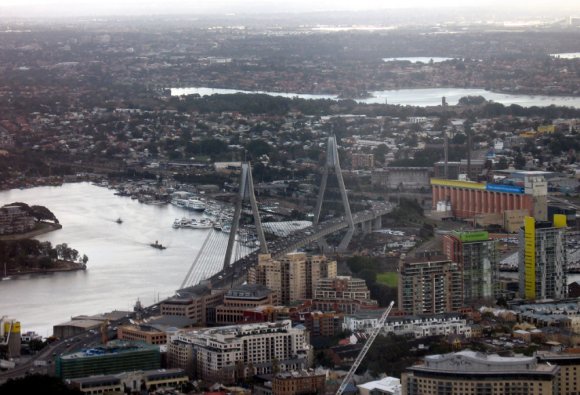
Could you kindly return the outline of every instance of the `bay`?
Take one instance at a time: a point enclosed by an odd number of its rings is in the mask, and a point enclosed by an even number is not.
[[[467,96],[483,96],[488,100],[506,105],[516,104],[525,107],[539,106],[540,107],[553,105],[580,108],[580,97],[564,96],[531,95],[509,94],[493,92],[482,89],[454,88],[429,88],[425,89],[409,89],[374,91],[370,92],[372,97],[354,100],[360,103],[377,104],[409,105],[423,107],[441,105],[441,97],[445,97],[448,104],[453,105],[457,104],[460,98]],[[202,96],[217,94],[229,94],[238,93],[253,94],[257,93],[289,98],[316,99],[325,99],[338,100],[338,95],[310,94],[301,94],[285,92],[254,91],[200,87],[192,87],[190,88],[171,88],[171,95],[176,96],[198,94]]]
[[[73,316],[85,314],[90,315],[116,310],[131,310],[138,298],[145,306],[170,296],[179,288],[187,273],[208,232],[216,232],[211,229],[172,229],[173,220],[185,216],[198,217],[202,215],[169,205],[159,206],[142,204],[127,197],[115,196],[113,190],[86,183],[74,183],[56,187],[40,187],[0,192],[0,205],[16,202],[45,206],[51,210],[63,225],[62,229],[35,237],[42,241],[49,241],[54,245],[64,243],[89,257],[86,271],[15,276],[8,280],[0,281],[0,316],[5,315],[21,321],[23,331],[33,330],[44,336],[51,336],[53,325],[67,321]],[[211,250],[212,259],[206,259],[204,266],[195,271],[195,282],[210,276],[221,269],[227,236],[223,234],[224,246]],[[157,241],[168,248],[164,250],[152,248],[149,244]],[[119,216],[124,221],[120,224],[115,222]]]

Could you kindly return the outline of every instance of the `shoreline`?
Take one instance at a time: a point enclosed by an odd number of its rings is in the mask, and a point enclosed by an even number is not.
[[[8,272],[6,276],[0,276],[0,280],[5,280],[20,276],[35,274],[47,274],[63,272],[70,272],[82,270],[86,270],[86,264],[70,261],[57,261],[57,267],[46,269],[35,269],[19,270],[15,272]]]
[[[0,241],[9,241],[27,239],[35,237],[39,235],[51,232],[57,230],[62,229],[62,224],[44,222],[40,222],[34,230],[24,233],[5,235],[0,235]]]

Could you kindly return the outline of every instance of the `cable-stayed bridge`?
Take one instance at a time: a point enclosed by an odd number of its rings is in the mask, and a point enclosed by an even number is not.
[[[292,221],[267,225],[266,228],[276,227],[283,236],[270,241],[266,240],[265,232],[260,217],[254,190],[250,164],[242,163],[239,192],[236,197],[235,208],[229,235],[210,229],[202,246],[181,285],[180,289],[196,285],[202,280],[210,280],[213,288],[229,287],[243,282],[248,268],[256,264],[259,253],[270,254],[276,258],[316,242],[324,252],[340,252],[345,251],[354,233],[358,231],[365,233],[382,228],[382,216],[391,212],[395,205],[387,202],[376,202],[367,210],[351,213],[350,206],[340,167],[335,137],[329,137],[328,141],[326,165],[323,169],[322,178],[312,225],[305,226]],[[342,216],[322,222],[319,222],[328,178],[331,172],[335,173],[340,191],[344,212]],[[244,201],[249,203],[254,222],[251,227],[240,227],[240,218]],[[346,230],[338,246],[329,248],[324,237]]]

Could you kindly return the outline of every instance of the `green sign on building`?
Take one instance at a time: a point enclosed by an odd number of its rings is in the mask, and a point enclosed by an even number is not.
[[[489,240],[489,233],[486,231],[474,231],[470,232],[454,232],[454,235],[458,238],[463,242],[469,242],[484,241]]]

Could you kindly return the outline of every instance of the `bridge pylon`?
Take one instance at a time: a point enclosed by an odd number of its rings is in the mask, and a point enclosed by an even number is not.
[[[239,187],[239,191],[236,197],[234,216],[231,228],[223,266],[225,269],[229,267],[231,261],[231,257],[235,242],[237,231],[239,227],[239,222],[241,214],[243,202],[249,200],[252,211],[257,234],[260,245],[260,249],[261,253],[268,254],[268,249],[261,221],[255,196],[253,181],[251,170],[251,166],[249,162],[243,162],[241,169]]]
[[[344,218],[348,225],[346,234],[345,235],[339,244],[337,250],[342,252],[346,250],[355,230],[354,223],[340,165],[336,139],[335,135],[328,138],[326,161],[323,170],[321,184],[317,200],[314,216],[313,224],[317,225],[320,219],[321,211],[329,173],[333,170],[337,179],[343,205],[344,211]],[[324,240],[321,245],[324,246],[325,242]]]

